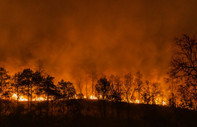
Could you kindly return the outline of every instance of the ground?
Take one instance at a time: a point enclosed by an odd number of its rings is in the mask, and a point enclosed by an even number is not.
[[[0,127],[106,127],[122,127],[126,126],[137,127],[193,127],[197,126],[197,112],[184,109],[176,108],[165,106],[152,105],[140,104],[135,104],[119,103],[103,101],[93,100],[71,100],[67,101],[50,102],[48,107],[46,102],[33,103],[31,108],[27,109],[27,102],[21,103],[20,102],[19,106],[14,108],[15,102],[7,104],[8,105],[14,104],[11,107],[13,106],[12,110],[6,114],[6,112],[1,111]]]

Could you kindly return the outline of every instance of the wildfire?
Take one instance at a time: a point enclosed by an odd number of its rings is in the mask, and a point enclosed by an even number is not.
[[[13,94],[12,97],[14,100],[17,100],[17,97],[19,102],[20,101],[27,101],[29,100],[24,97],[25,96],[20,96],[18,97],[17,94]]]
[[[18,101],[22,101],[20,102],[24,101],[28,101],[27,97],[22,96],[18,96],[20,97],[17,96],[18,95],[14,93],[12,96],[13,101],[14,100],[17,100],[17,97],[18,97],[18,100]],[[165,102],[167,101],[165,101],[160,98],[156,98],[155,102],[156,102],[157,105],[163,105],[163,106],[168,104]],[[36,97],[31,100],[33,101],[46,101],[47,100],[46,97]],[[129,103],[137,103],[135,104],[144,103],[139,101],[141,100],[137,100],[133,101],[129,100]],[[97,100],[98,98],[96,96],[92,95],[90,97],[91,100]],[[85,95],[84,98],[87,98]],[[77,99],[76,95],[75,98]],[[125,101],[126,103],[126,100]]]
[[[166,102],[164,101],[162,101],[162,105],[166,105]]]
[[[166,101],[163,101],[167,99],[165,97],[164,100],[161,98],[156,98],[156,104],[159,105],[164,105],[162,106],[167,105]]]
[[[94,100],[98,99],[98,98],[92,95],[91,94],[90,99]]]
[[[134,102],[139,104],[141,102],[138,100],[134,100],[136,101]]]
[[[28,99],[23,96],[20,96],[18,97],[17,94],[14,93],[12,96],[12,97],[13,100],[17,100],[17,97],[19,102],[20,100],[21,102],[24,101],[28,101]],[[46,101],[46,98],[42,97],[37,97],[33,99],[31,100],[33,101]]]
[[[46,101],[46,98],[40,97],[33,99],[33,101]]]

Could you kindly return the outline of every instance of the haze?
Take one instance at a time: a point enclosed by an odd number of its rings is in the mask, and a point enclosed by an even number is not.
[[[197,12],[196,8],[197,0],[174,0],[153,0],[149,1],[145,0],[138,0],[134,1],[128,0],[55,0],[19,0],[15,1],[9,0],[0,0],[0,65],[6,67],[11,74],[21,70],[26,67],[36,68],[41,64],[45,71],[56,77],[56,79],[75,80],[82,76],[90,75],[93,72],[108,74],[114,73],[119,74],[131,71],[135,73],[135,71],[140,70],[144,72],[146,76],[153,76],[159,79],[165,75],[167,71],[171,55],[171,47],[174,38],[184,33],[195,35],[197,28]]]

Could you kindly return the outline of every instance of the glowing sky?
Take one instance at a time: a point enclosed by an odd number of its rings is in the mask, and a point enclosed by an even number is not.
[[[145,74],[153,74],[159,77],[165,74],[167,70],[171,54],[170,46],[174,38],[184,33],[192,34],[196,35],[197,25],[197,8],[196,10],[197,0],[135,0],[137,1],[129,0],[16,0],[0,0],[0,62],[1,66],[5,66],[9,72],[15,72],[25,67],[34,67],[41,63],[47,72],[59,79],[63,78],[67,80],[75,79],[85,74],[89,74],[92,72],[121,73],[127,71],[143,70]]]

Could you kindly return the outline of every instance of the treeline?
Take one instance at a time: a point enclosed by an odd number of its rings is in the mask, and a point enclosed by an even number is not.
[[[14,76],[10,76],[6,70],[7,69],[0,67],[0,91],[1,99],[12,99],[15,93],[17,103],[21,96],[26,97],[28,101],[29,106],[32,101],[36,101],[36,98],[43,97],[45,101],[62,99],[63,100],[78,98],[84,98],[83,92],[77,94],[72,82],[62,80],[55,84],[54,83],[54,77],[47,74],[43,74],[39,71],[34,71],[30,69],[25,69],[21,72],[16,73]],[[137,100],[142,103],[152,104],[156,104],[158,100],[155,99],[159,97],[163,100],[164,96],[163,97],[163,92],[159,83],[152,83],[147,80],[144,83],[143,79],[142,74],[139,70],[134,76],[130,72],[124,76],[123,80],[118,76],[112,75],[108,78],[105,76],[100,77],[94,86],[95,91],[94,95],[90,95],[95,96],[99,99],[104,99],[112,101],[121,102],[121,101],[134,102]],[[86,97],[90,99],[90,96]]]
[[[30,109],[33,101],[41,101],[38,99],[42,98],[41,102],[42,101],[48,102],[51,100],[56,101],[60,100],[65,101],[71,99],[81,99],[85,98],[94,99],[93,96],[97,99],[99,99],[117,102],[139,103],[152,104],[164,105],[168,105],[185,108],[196,109],[196,104],[187,101],[183,101],[181,97],[184,96],[184,97],[190,95],[187,93],[185,93],[179,89],[177,90],[175,89],[175,85],[168,81],[169,86],[164,89],[159,82],[152,82],[144,78],[142,73],[138,70],[135,74],[129,73],[126,74],[122,77],[116,75],[106,76],[102,76],[93,80],[97,79],[96,84],[92,83],[95,92],[88,96],[84,96],[84,94],[80,91],[77,95],[74,85],[70,81],[66,81],[62,80],[55,84],[54,83],[54,77],[43,73],[39,71],[34,71],[30,69],[24,69],[23,71],[19,72],[12,76],[9,75],[5,68],[0,67],[0,95],[1,99],[10,100],[14,99],[18,102],[19,101],[24,101],[19,97],[23,96],[26,101]],[[15,98],[12,96],[15,95]]]
[[[162,88],[160,83],[156,82],[151,82],[147,80],[144,79],[142,73],[139,71],[132,75],[133,74],[129,73],[125,74],[123,78],[121,78],[118,76],[111,75],[108,78],[104,76],[98,80],[95,86],[95,95],[98,97],[96,98],[103,99],[118,102],[125,101],[129,103],[137,103],[156,104],[163,104],[164,102],[164,92]]]
[[[69,82],[62,80],[55,85],[54,82],[54,77],[51,76],[47,74],[44,74],[39,71],[34,71],[28,68],[29,69],[25,69],[21,72],[16,73],[15,75],[11,77],[7,72],[6,69],[1,67],[0,70],[0,91],[1,99],[11,99],[14,93],[16,96],[17,103],[19,101],[19,97],[22,96],[28,97],[27,98],[28,102],[28,106],[33,99],[36,100],[36,98],[40,97],[45,98],[46,101],[58,99],[66,99],[73,98],[76,93],[75,89],[72,83],[68,81]]]

